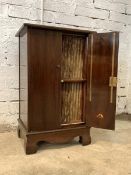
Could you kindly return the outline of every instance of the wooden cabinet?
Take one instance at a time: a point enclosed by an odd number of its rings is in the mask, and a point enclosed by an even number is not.
[[[90,131],[90,127],[97,127],[107,129],[114,129],[115,125],[116,92],[117,78],[117,59],[118,55],[119,33],[117,32],[105,33],[99,34],[95,32],[54,27],[49,27],[41,25],[28,24],[24,24],[15,36],[19,36],[19,65],[20,91],[19,95],[20,103],[20,111],[18,133],[19,137],[23,137],[25,142],[25,149],[27,154],[35,153],[37,150],[37,146],[40,141],[44,141],[52,143],[56,142],[59,143],[68,142],[77,136],[80,136],[80,141],[83,145],[87,145],[91,143]]]

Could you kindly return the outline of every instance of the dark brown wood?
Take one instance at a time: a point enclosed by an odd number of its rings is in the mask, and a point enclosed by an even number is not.
[[[49,130],[56,129],[60,128],[60,124],[61,104],[60,92],[61,90],[61,83],[60,70],[62,70],[56,67],[61,64],[61,43],[62,37],[61,32],[51,31],[36,29],[29,28],[29,36],[28,47],[29,51],[28,64],[28,88],[29,86],[28,93],[29,93],[28,98],[29,104],[28,109],[29,131],[44,131]]]
[[[39,142],[44,141],[51,143],[67,143],[71,141],[74,137],[79,136],[83,139],[80,140],[82,140],[81,142],[83,146],[86,145],[90,144],[91,142],[90,132],[90,128],[83,126],[79,126],[76,128],[72,128],[57,130],[41,132],[27,132],[27,131],[24,127],[24,126],[20,120],[19,121],[19,127],[21,134],[21,138],[25,139],[24,140],[24,146],[26,154],[32,154],[36,152],[37,152]]]
[[[52,143],[65,143],[71,141],[74,137],[79,136],[81,145],[87,145],[91,143],[90,131],[90,127],[99,127],[109,129],[114,129],[115,102],[116,100],[116,87],[113,87],[113,103],[110,103],[111,88],[109,85],[109,77],[113,75],[111,74],[112,64],[113,44],[114,38],[112,33],[106,34],[98,34],[95,32],[91,32],[83,30],[78,30],[55,27],[49,27],[41,25],[28,24],[24,24],[22,28],[18,31],[17,36],[19,36],[19,62],[20,82],[19,80],[20,92],[19,96],[20,98],[20,110],[18,124],[19,122],[18,131],[18,137],[24,138],[24,145],[26,154],[31,154],[36,152],[38,148],[39,142],[44,141]],[[113,63],[114,69],[113,76],[117,76],[118,37],[118,33],[115,33],[114,64]],[[92,61],[92,70],[91,67],[91,59]],[[91,35],[93,35],[93,43],[92,39]],[[91,94],[89,93],[92,87]]]
[[[21,36],[21,34],[26,27],[29,28],[29,27],[39,29],[44,29],[58,31],[62,31],[64,34],[64,31],[67,35],[67,33],[70,34],[74,34],[72,35],[77,34],[77,35],[81,34],[96,33],[95,31],[91,31],[82,29],[81,31],[81,29],[73,28],[72,29],[67,27],[50,26],[43,25],[39,24],[36,24],[24,23],[18,31],[15,36],[18,37],[20,34]]]
[[[107,129],[114,129],[115,127],[115,120],[116,98],[116,87],[113,88],[113,95],[112,93],[113,100],[114,101],[110,102],[111,94],[111,90],[109,86],[109,78],[112,74],[113,52],[113,46],[114,48],[114,64],[113,71],[114,69],[114,74],[113,76],[117,77],[117,70],[118,48],[118,33],[104,33],[102,34],[94,34],[89,36],[88,50],[88,54],[87,79],[87,93],[88,91],[87,98],[87,125],[91,127],[95,127]],[[113,45],[114,42],[114,47]]]
[[[89,145],[91,143],[90,130],[91,129],[87,128],[87,132],[86,132],[81,136],[79,138],[79,142],[84,146]],[[87,135],[87,133],[88,133],[88,134]]]

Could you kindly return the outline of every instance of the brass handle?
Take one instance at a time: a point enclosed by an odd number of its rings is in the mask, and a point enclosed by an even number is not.
[[[92,33],[91,38],[91,48],[90,52],[91,50],[90,64],[90,79],[89,92],[89,100],[91,103],[92,99],[92,78],[93,64],[93,41],[94,43],[93,38],[94,40],[93,35]]]
[[[64,83],[64,80],[61,80],[61,83]]]
[[[116,37],[116,33],[113,33],[113,44],[112,48],[113,46],[112,50],[113,48],[112,55],[112,71],[111,76],[109,81],[110,91],[110,103],[113,103],[113,87],[116,87],[117,82],[116,84],[117,80],[114,76],[114,71],[115,57],[115,47]]]
[[[99,119],[103,119],[105,117],[101,114],[98,114],[97,117]]]
[[[56,65],[56,68],[60,69],[62,67],[60,65]]]

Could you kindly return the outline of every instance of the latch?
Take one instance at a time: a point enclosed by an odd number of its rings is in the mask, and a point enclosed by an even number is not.
[[[98,119],[103,119],[104,118],[103,114],[100,114],[100,112],[97,116]]]

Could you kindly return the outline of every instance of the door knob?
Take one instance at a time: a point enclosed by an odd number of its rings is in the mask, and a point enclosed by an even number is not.
[[[62,66],[58,65],[55,67],[59,69],[59,68]]]

